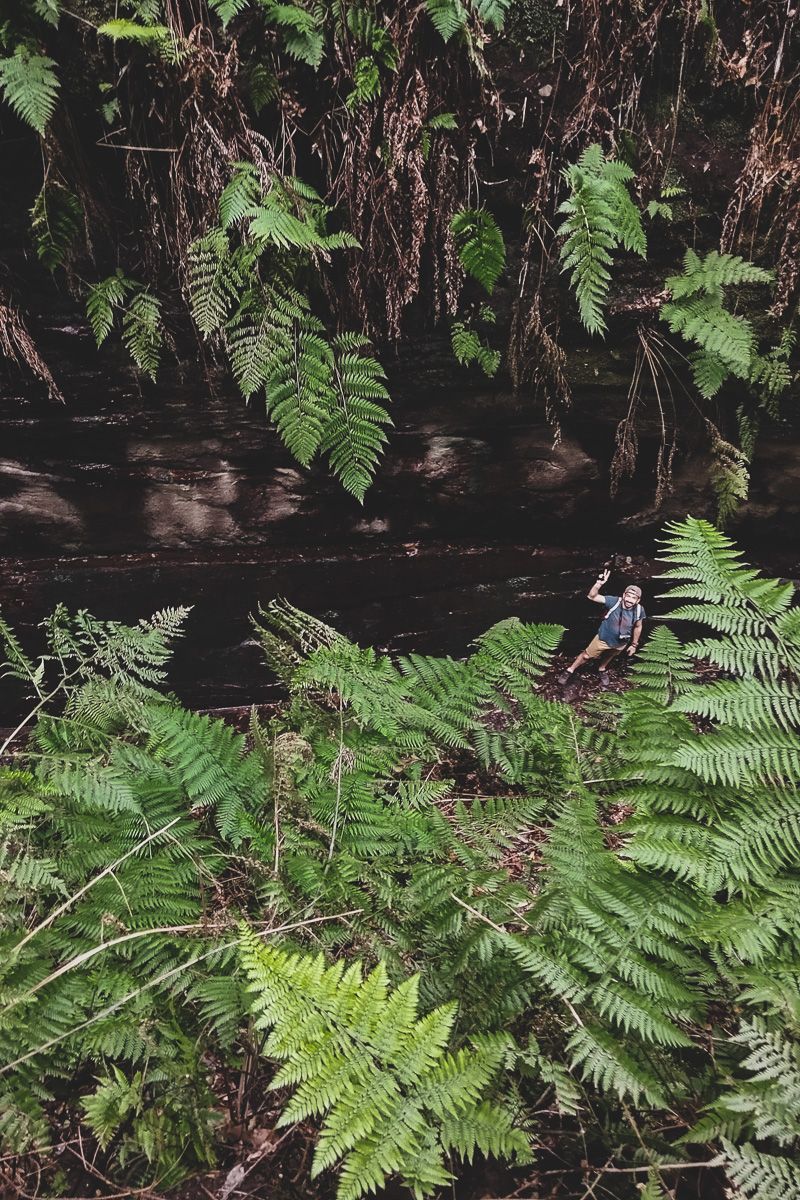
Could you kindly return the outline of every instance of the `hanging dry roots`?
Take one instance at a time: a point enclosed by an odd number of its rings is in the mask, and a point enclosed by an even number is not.
[[[800,68],[796,51],[798,9],[763,2],[754,6],[740,46],[721,60],[728,77],[743,83],[760,105],[751,132],[747,155],[724,218],[721,244],[724,251],[739,249],[747,240],[746,254],[751,255],[763,221],[766,244],[777,256],[777,286],[773,314],[781,317],[797,297],[800,278]]]
[[[615,448],[610,468],[610,494],[615,497],[623,479],[632,477],[636,469],[639,455],[639,442],[637,419],[644,391],[644,378],[649,378],[659,420],[660,437],[655,467],[655,483],[654,508],[660,508],[671,489],[676,443],[677,422],[663,340],[657,332],[641,324],[637,331],[638,341],[637,354],[628,394],[628,407],[625,415],[618,424],[615,435]],[[668,425],[664,400],[668,400],[672,415]]]
[[[198,24],[183,37],[180,64],[161,64],[159,69],[166,75],[166,108],[156,115],[149,110],[149,87],[140,94],[131,86],[132,117],[137,123],[141,145],[165,146],[167,153],[127,152],[126,171],[130,192],[144,203],[151,231],[144,244],[150,252],[149,271],[157,274],[159,249],[166,248],[170,262],[181,270],[186,266],[188,245],[216,221],[217,199],[230,178],[232,163],[249,159],[262,169],[266,178],[272,167],[272,151],[266,138],[252,130],[240,94],[239,65],[235,40],[223,54],[212,46],[209,28]],[[158,127],[150,132],[151,123]]]
[[[554,445],[561,441],[561,414],[571,406],[571,391],[566,374],[566,355],[554,336],[548,331],[541,314],[541,295],[537,292],[530,296],[522,296],[516,305],[513,313],[508,355],[509,367],[514,388],[518,390],[526,384],[531,385],[535,393],[544,396],[546,418],[554,432]]]
[[[41,357],[18,311],[9,304],[0,293],[0,350],[6,358],[19,365],[24,365],[47,386],[50,398],[64,402],[64,398],[53,377],[48,366]]]
[[[447,136],[430,131],[429,120],[448,112],[462,113],[472,105],[491,121],[496,114],[497,99],[467,63],[450,49],[437,50],[422,6],[403,3],[391,27],[399,59],[383,94],[351,111],[342,107],[322,119],[320,142],[332,200],[347,209],[349,227],[364,251],[351,257],[347,288],[354,314],[369,334],[397,340],[409,305],[423,292],[437,317],[455,312],[463,280],[449,224],[456,210],[467,203],[474,172],[476,131],[467,116]],[[337,46],[342,87],[350,72],[347,43]]]

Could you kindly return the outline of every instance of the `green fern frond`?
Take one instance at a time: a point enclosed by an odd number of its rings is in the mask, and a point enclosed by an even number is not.
[[[86,306],[87,314],[97,345],[101,345],[111,331],[114,322],[115,310],[123,305],[127,296],[136,286],[135,281],[128,279],[120,270],[92,287],[89,293]]]
[[[462,0],[425,0],[427,12],[435,28],[444,41],[448,42],[452,37],[466,29],[468,24],[468,12]]]
[[[145,288],[141,288],[133,294],[127,305],[123,316],[122,329],[123,343],[137,366],[154,381],[160,361],[163,338],[160,301]]]
[[[711,458],[710,477],[717,501],[717,521],[723,527],[748,497],[750,479],[748,462],[740,450],[722,437],[716,427],[709,423],[711,438]]]
[[[226,323],[224,330],[226,347],[233,376],[243,396],[248,399],[268,382],[271,373],[275,326],[269,294],[255,286],[244,291],[236,310]]]
[[[165,25],[157,24],[145,24],[125,18],[114,18],[97,27],[98,35],[108,37],[114,41],[128,41],[143,45],[151,45],[156,46],[169,44],[171,37],[169,28]]]
[[[242,959],[250,984],[257,1027],[270,1030],[263,1052],[285,1063],[270,1086],[297,1088],[278,1124],[288,1124],[312,1114],[325,1116],[312,1167],[313,1176],[342,1161],[338,1197],[349,1200],[384,1186],[389,1176],[397,1173],[413,1180],[421,1195],[427,1195],[447,1177],[443,1164],[443,1130],[454,1149],[461,1143],[470,1155],[476,1146],[505,1154],[527,1148],[501,1113],[484,1102],[482,1095],[500,1067],[503,1051],[491,1043],[449,1054],[446,1049],[455,1015],[455,1005],[441,1006],[418,1019],[418,977],[412,977],[390,992],[385,968],[381,964],[364,979],[359,964],[326,966],[322,958],[293,954],[262,943],[248,929],[242,932]]]
[[[31,230],[38,259],[52,272],[59,266],[63,266],[81,227],[83,212],[79,198],[67,189],[57,184],[52,185],[44,184],[38,194],[31,211]]]
[[[585,1025],[577,1029],[570,1038],[568,1046],[573,1068],[580,1071],[583,1079],[590,1080],[599,1090],[613,1093],[622,1098],[629,1095],[637,1105],[642,1096],[654,1107],[665,1107],[667,1103],[666,1095],[660,1080],[644,1062],[624,1047],[621,1041],[598,1026]]]
[[[500,364],[501,356],[500,352],[492,349],[485,343],[481,339],[477,333],[462,321],[455,321],[451,328],[451,343],[453,352],[456,359],[461,365],[469,365],[475,362],[487,377],[492,378],[496,373]]]
[[[280,31],[283,43],[289,55],[315,69],[320,66],[324,53],[324,6],[318,3],[312,3],[305,7],[298,3],[278,3],[273,0],[261,0],[268,19],[275,23]]]
[[[654,697],[663,704],[667,704],[679,697],[687,690],[694,678],[691,664],[677,636],[665,625],[654,630],[646,642],[641,653],[636,657],[632,673],[637,688],[647,695]],[[672,707],[680,707],[677,703]]]
[[[684,255],[684,269],[682,274],[668,277],[665,283],[675,301],[700,294],[721,297],[721,290],[728,286],[751,283],[769,283],[774,279],[774,273],[759,267],[737,256],[711,251],[702,258],[689,248]]]
[[[512,0],[470,0],[478,18],[486,25],[497,30],[502,30],[506,15],[511,6]]]
[[[243,251],[233,252],[226,234],[222,228],[215,228],[189,246],[187,264],[189,298],[192,314],[199,330],[206,336],[220,328],[229,318],[247,284],[247,274]]]
[[[603,333],[606,328],[603,311],[607,299],[611,277],[612,251],[620,246],[646,258],[646,241],[638,208],[633,203],[626,187],[634,174],[625,164],[606,159],[599,145],[594,144],[585,150],[576,164],[565,169],[562,173],[571,193],[557,210],[566,216],[557,233],[565,239],[560,251],[562,270],[570,270],[582,322],[591,333]]]
[[[12,56],[0,60],[0,83],[5,99],[17,116],[42,136],[55,110],[60,84],[55,71],[56,63],[46,56],[33,53],[26,45],[20,43]]]
[[[463,209],[456,213],[451,222],[451,227],[461,265],[468,274],[478,281],[487,292],[491,293],[504,269],[506,252],[503,236],[492,214],[486,208],[476,209]]]
[[[800,1200],[800,1168],[791,1159],[760,1152],[749,1143],[738,1146],[723,1138],[727,1172],[733,1184],[750,1200]]]
[[[367,340],[348,333],[333,340],[334,355],[332,381],[335,400],[319,448],[329,456],[331,467],[345,489],[362,502],[373,477],[379,457],[387,440],[383,426],[392,424],[388,412],[379,402],[390,399],[385,384],[385,375],[379,362],[363,353]]]
[[[333,353],[325,338],[322,323],[311,313],[306,298],[297,292],[273,292],[271,297],[272,343],[270,349],[269,372],[266,382],[267,408],[285,445],[303,466],[308,466],[321,446],[326,427],[331,417],[332,401]]]
[[[694,349],[689,358],[690,369],[697,386],[704,398],[714,397],[730,374],[737,378],[763,384],[768,393],[773,386],[782,391],[787,373],[786,365],[779,353],[762,357],[758,354],[753,326],[746,317],[732,313],[725,306],[725,287],[744,283],[770,283],[774,274],[736,256],[711,251],[701,259],[693,250],[686,250],[683,274],[669,277],[665,284],[672,298],[662,306],[660,315],[673,333],[678,332]]]
[[[255,212],[258,206],[262,190],[262,179],[259,171],[251,162],[234,162],[232,177],[221,194],[219,202],[219,218],[222,229],[227,230]]]
[[[227,27],[231,20],[245,10],[249,5],[252,0],[209,0],[211,9],[220,17],[223,27]]]

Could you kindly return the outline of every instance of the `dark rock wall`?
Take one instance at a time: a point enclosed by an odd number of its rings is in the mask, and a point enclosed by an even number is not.
[[[653,571],[654,534],[668,517],[714,514],[702,441],[684,431],[672,495],[660,512],[653,511],[653,468],[660,425],[646,410],[640,425],[640,469],[613,502],[609,495],[609,463],[629,381],[633,353],[621,339],[589,347],[578,335],[567,341],[575,398],[558,445],[533,397],[513,395],[508,380],[488,381],[454,363],[446,340],[435,334],[420,336],[395,357],[386,355],[395,425],[381,469],[363,507],[344,493],[321,464],[306,472],[283,449],[258,403],[247,408],[225,375],[189,340],[181,351],[182,370],[168,364],[156,385],[139,382],[113,346],[97,351],[75,304],[62,293],[53,292],[52,307],[30,325],[66,396],[64,405],[47,400],[30,380],[3,366],[0,412],[0,607],[25,636],[59,600],[109,618],[134,619],[164,605],[193,604],[187,639],[173,666],[172,683],[189,702],[210,706],[267,699],[272,686],[252,637],[248,614],[278,594],[334,622],[354,637],[396,649],[460,655],[489,624],[511,614],[568,625],[566,649],[572,652],[591,635],[593,612],[583,598],[588,579],[613,549],[635,555],[630,575],[645,581]],[[787,424],[761,436],[751,496],[734,529],[756,560],[799,576],[800,430]],[[19,711],[21,698],[7,688],[0,696],[0,724]]]
[[[344,494],[322,463],[306,472],[284,451],[257,400],[248,409],[221,372],[192,360],[181,378],[175,369],[165,371],[159,385],[139,384],[111,353],[94,351],[86,329],[76,322],[51,331],[45,340],[67,398],[64,405],[42,399],[24,379],[8,377],[0,414],[0,552],[15,557],[200,549],[442,540],[547,543],[562,539],[588,540],[600,534],[621,538],[658,527],[667,516],[714,515],[703,450],[692,450],[691,433],[678,456],[674,490],[661,513],[652,508],[656,422],[652,416],[641,423],[641,465],[636,477],[612,502],[608,476],[613,437],[628,382],[625,361],[618,365],[605,348],[575,351],[571,365],[577,392],[558,445],[533,397],[514,397],[506,383],[490,384],[453,363],[446,344],[433,337],[388,360],[395,426],[380,471],[363,507]],[[753,474],[752,498],[736,522],[747,536],[793,538],[800,513],[800,431],[787,426],[762,435]]]

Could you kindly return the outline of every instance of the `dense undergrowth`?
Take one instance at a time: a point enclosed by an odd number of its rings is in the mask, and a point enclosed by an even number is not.
[[[45,626],[47,650],[31,657],[4,625],[5,670],[32,694],[35,706],[7,742],[0,780],[0,1138],[6,1195],[41,1197],[144,1189],[160,1196],[189,1178],[270,1154],[278,1125],[315,1144],[307,1170],[348,1200],[397,1179],[418,1196],[464,1185],[486,1157],[516,1163],[518,1194],[670,1197],[727,1193],[757,1200],[800,1198],[800,939],[798,869],[800,862],[800,615],[791,585],[759,576],[713,526],[691,519],[667,530],[663,554],[668,617],[657,624],[635,666],[633,688],[579,712],[536,691],[562,630],[507,620],[482,635],[466,662],[412,655],[392,662],[283,602],[272,602],[256,619],[267,660],[286,685],[287,701],[268,723],[254,715],[247,735],[183,707],[163,689],[164,668],[187,613],[171,610],[131,628],[59,610]],[[695,673],[697,659],[714,665],[717,678]]]

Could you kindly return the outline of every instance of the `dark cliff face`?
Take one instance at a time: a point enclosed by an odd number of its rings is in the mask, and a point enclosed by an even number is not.
[[[320,468],[305,472],[286,454],[257,404],[248,409],[214,365],[203,368],[189,347],[182,377],[173,369],[156,385],[139,385],[123,362],[105,351],[99,356],[80,317],[50,317],[43,338],[66,394],[64,405],[45,400],[25,381],[10,377],[0,416],[0,549],[4,557],[0,601],[5,615],[27,632],[60,600],[110,618],[134,619],[163,605],[193,604],[187,641],[179,651],[171,680],[184,697],[199,705],[240,704],[267,698],[271,687],[247,619],[259,603],[281,594],[360,639],[401,651],[464,654],[470,640],[495,621],[511,614],[568,625],[567,649],[573,650],[590,635],[592,614],[583,600],[587,578],[613,549],[633,552],[636,578],[652,574],[653,534],[669,516],[714,515],[705,460],[688,445],[676,472],[674,490],[661,512],[653,511],[651,467],[657,430],[642,429],[640,473],[613,502],[609,495],[609,462],[629,365],[624,354],[575,346],[571,357],[576,399],[558,446],[538,404],[456,366],[443,339],[429,335],[388,360],[395,426],[381,470],[362,508]],[[753,498],[742,512],[737,533],[759,562],[780,548],[780,569],[794,575],[800,496],[800,436],[788,429],[762,438],[753,474]],[[8,691],[0,700],[0,720],[14,716],[20,698]]]
[[[197,346],[183,347],[184,371],[167,370],[158,384],[140,383],[113,353],[95,351],[86,326],[77,315],[50,327],[43,340],[65,393],[65,404],[45,400],[25,379],[8,377],[0,415],[0,552],[15,558],[267,547],[365,545],[434,540],[544,544],[556,541],[629,540],[687,512],[712,517],[714,510],[705,457],[686,433],[679,452],[673,490],[660,512],[653,508],[654,417],[640,426],[641,455],[638,473],[613,501],[609,494],[609,467],[615,430],[629,380],[628,356],[603,342],[599,348],[575,346],[569,363],[576,396],[557,445],[539,404],[531,396],[513,395],[507,381],[491,382],[453,362],[447,343],[437,335],[414,340],[397,357],[387,356],[395,425],[383,463],[362,507],[343,492],[322,467],[302,470],[282,447],[257,400],[247,407],[215,364],[199,365]],[[753,468],[752,496],[735,523],[744,536],[779,540],[793,536],[800,510],[800,431],[787,426],[764,431]]]

